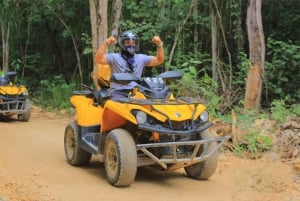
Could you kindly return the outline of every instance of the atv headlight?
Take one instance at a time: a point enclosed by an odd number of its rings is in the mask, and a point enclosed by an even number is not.
[[[28,96],[28,91],[26,89],[22,94],[22,95],[27,96]]]
[[[145,112],[139,111],[138,111],[135,116],[138,123],[141,124],[145,123],[147,119],[147,116]]]
[[[205,121],[204,122],[208,121],[209,117],[209,115],[207,111],[205,111],[201,113],[200,116],[201,121]]]

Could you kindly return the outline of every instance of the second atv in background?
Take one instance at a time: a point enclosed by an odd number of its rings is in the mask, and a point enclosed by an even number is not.
[[[0,117],[3,118],[9,118],[15,115],[17,116],[18,120],[26,122],[29,121],[31,114],[31,104],[28,97],[29,95],[27,88],[23,85],[16,84],[14,83],[14,79],[17,74],[17,72],[13,71],[7,71],[9,72],[4,73],[0,71]]]

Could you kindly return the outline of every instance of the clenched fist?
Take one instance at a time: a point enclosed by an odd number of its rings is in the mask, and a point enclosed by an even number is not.
[[[114,36],[110,36],[110,37],[106,39],[107,46],[108,45],[114,45],[116,42],[116,38]]]
[[[163,45],[163,42],[161,40],[159,36],[155,36],[152,38],[152,42],[154,43],[159,47]]]

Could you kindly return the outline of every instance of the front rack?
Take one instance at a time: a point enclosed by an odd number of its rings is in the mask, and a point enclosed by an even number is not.
[[[144,144],[140,144],[136,145],[137,149],[143,152],[147,156],[154,162],[158,164],[165,169],[175,169],[185,167],[202,161],[206,160],[214,154],[222,146],[225,141],[229,139],[228,135],[223,137],[216,137],[209,139],[193,141],[179,142],[170,142],[158,143]],[[159,158],[153,154],[147,149],[151,148],[155,148],[156,147],[169,147],[172,149],[172,153],[171,157],[165,157]],[[184,157],[180,157],[176,150],[181,146],[194,146],[193,152],[191,154]],[[201,146],[204,148],[202,152],[198,157],[197,155]],[[211,150],[210,147],[213,143],[218,143]],[[168,164],[173,164],[170,166],[166,165]]]
[[[13,114],[11,113],[17,114],[21,114],[28,110],[28,108],[25,108],[25,101],[11,101],[7,102],[0,102],[0,114],[4,115]]]
[[[208,103],[204,100],[200,98],[188,97],[181,97],[173,99],[142,99],[132,98],[128,97],[130,98],[123,98],[116,100],[119,102],[123,103],[127,103],[141,105],[195,105],[202,104],[206,104]]]

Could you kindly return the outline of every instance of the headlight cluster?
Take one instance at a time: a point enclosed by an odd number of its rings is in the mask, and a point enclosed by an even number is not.
[[[28,96],[28,91],[26,89],[22,94],[22,95],[27,96]]]
[[[148,120],[152,122],[150,116],[150,119],[148,119],[148,117],[146,113],[142,111],[136,111],[138,110],[134,111],[131,113],[135,116],[137,123],[142,124],[146,123]],[[206,122],[209,120],[209,113],[207,111],[203,111],[200,115],[199,118],[201,121]]]
[[[135,114],[136,119],[139,124],[144,124],[147,120],[147,114],[146,113],[141,111],[137,111]]]
[[[202,121],[206,122],[207,120],[208,122],[209,116],[209,115],[207,111],[205,111],[201,113],[199,117],[201,120]]]

